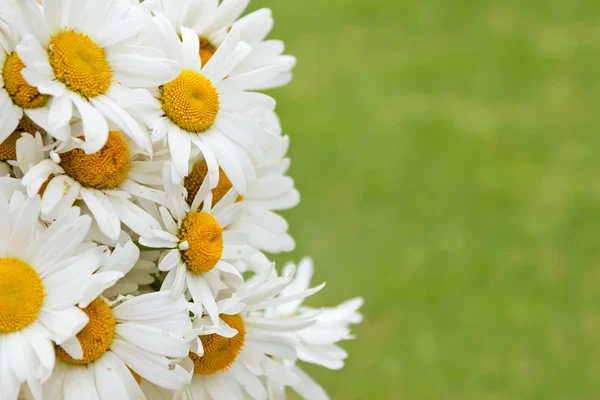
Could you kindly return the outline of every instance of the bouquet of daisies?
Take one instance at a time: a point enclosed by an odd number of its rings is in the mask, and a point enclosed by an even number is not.
[[[273,98],[259,91],[288,84],[296,58],[284,54],[283,42],[265,39],[273,25],[270,9],[262,9],[241,17],[249,0],[69,0],[0,0],[0,399],[102,399],[283,399],[289,386],[306,399],[327,399],[325,391],[300,368],[303,361],[339,370],[347,355],[336,343],[351,338],[349,326],[360,322],[362,299],[353,299],[332,308],[313,309],[302,302],[325,286],[310,286],[313,267],[310,259],[276,270],[266,254],[290,251],[295,245],[285,220],[275,212],[293,207],[300,201],[292,179],[286,175],[288,138],[282,134]]]

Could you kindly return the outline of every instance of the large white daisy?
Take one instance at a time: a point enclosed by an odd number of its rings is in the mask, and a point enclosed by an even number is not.
[[[266,377],[271,381],[287,386],[299,383],[300,379],[282,364],[282,360],[295,361],[297,340],[293,334],[312,325],[317,317],[317,313],[297,317],[277,319],[264,317],[264,310],[270,307],[301,300],[321,290],[325,285],[288,295],[276,296],[291,283],[294,273],[293,267],[287,268],[282,277],[277,277],[273,267],[266,273],[255,277],[239,288],[233,296],[218,302],[219,324],[213,327],[209,318],[203,317],[194,320],[194,326],[199,332],[199,339],[192,343],[191,359],[194,363],[192,383],[180,395],[183,400],[204,399],[222,400],[251,398],[256,399],[267,399],[267,390],[260,378]]]
[[[203,64],[206,64],[222,44],[233,24],[237,26],[240,32],[240,38],[251,46],[251,52],[228,75],[234,76],[271,66],[278,66],[278,72],[275,76],[262,82],[256,82],[251,88],[256,90],[273,88],[285,85],[292,79],[291,69],[296,65],[296,58],[289,55],[283,55],[285,44],[279,40],[265,40],[273,26],[272,11],[267,8],[260,9],[240,18],[240,16],[247,7],[249,0],[189,0],[146,0],[141,5],[142,9],[158,11],[164,14],[177,27],[185,26],[193,30],[200,38],[200,54]]]
[[[365,301],[361,298],[355,298],[344,302],[335,307],[330,307],[316,309],[302,305],[302,300],[282,304],[267,310],[266,315],[275,319],[286,318],[294,316],[307,316],[319,312],[315,324],[293,333],[297,339],[295,347],[299,361],[315,364],[334,370],[341,369],[344,365],[344,361],[348,356],[347,352],[337,344],[341,341],[355,338],[351,333],[350,325],[357,324],[362,321],[362,316],[358,311]],[[328,399],[323,389],[304,371],[295,363],[286,360],[286,364],[301,380],[291,387],[305,399],[315,400]],[[280,296],[291,296],[297,293],[302,293],[310,287],[310,283],[314,270],[313,261],[309,258],[304,258],[298,266],[298,270],[293,282],[282,291]],[[269,390],[273,399],[285,399],[285,387],[268,379]],[[289,264],[284,268],[292,268],[293,264]]]
[[[192,327],[189,317],[188,305],[183,297],[174,299],[166,292],[157,292],[134,297],[120,298],[112,302],[102,297],[98,297],[82,310],[89,316],[89,322],[68,346],[58,346],[55,351],[58,359],[54,373],[43,387],[48,399],[76,399],[85,398],[103,400],[132,399],[144,399],[139,383],[142,378],[162,388],[177,390],[185,386],[189,381],[189,373],[177,363],[188,355],[190,347],[188,336]]]
[[[123,86],[138,88],[154,87],[173,80],[179,73],[179,65],[176,61],[165,58],[157,49],[138,45],[136,36],[143,30],[147,19],[126,0],[81,0],[74,2],[67,0],[45,0],[42,7],[34,0],[18,0],[18,25],[24,37],[16,48],[18,61],[25,65],[21,72],[26,82],[48,98],[44,105],[28,110],[28,116],[58,140],[73,140],[88,153],[96,152],[103,147],[109,136],[108,120],[113,122],[141,148],[150,153],[152,149],[147,131],[117,103],[117,90]],[[85,140],[70,137],[69,122],[74,114],[82,118]]]
[[[181,40],[170,22],[159,13],[152,19],[157,23],[145,32],[152,42],[182,64],[183,69],[176,79],[159,87],[152,97],[145,92],[132,91],[122,94],[123,103],[139,115],[153,131],[152,138],[156,141],[165,140],[171,152],[173,181],[179,181],[189,173],[189,165],[192,143],[202,152],[207,162],[212,181],[216,185],[220,166],[240,193],[245,193],[248,181],[254,180],[254,170],[251,158],[262,164],[264,157],[259,143],[271,135],[252,120],[244,116],[244,111],[256,108],[274,109],[276,101],[261,93],[245,92],[253,83],[274,75],[278,71],[274,66],[234,77],[224,78],[250,53],[250,46],[240,40],[239,30],[234,26],[212,58],[204,66],[198,54],[199,42],[198,34],[187,28],[181,27]]]
[[[86,325],[88,318],[76,305],[86,306],[89,301],[123,276],[123,272],[115,270],[105,271],[100,269],[106,249],[89,244],[82,244],[91,224],[90,217],[79,215],[79,209],[74,207],[65,213],[47,228],[39,222],[40,198],[29,199],[22,193],[16,190],[9,201],[0,191],[0,270],[0,398],[9,400],[16,399],[21,383],[27,382],[36,399],[41,397],[41,384],[48,378],[54,367],[55,360],[52,342],[63,345]]]
[[[111,131],[105,144],[97,153],[87,154],[81,149],[65,149],[59,153],[52,151],[48,155],[40,136],[24,135],[18,142],[18,165],[25,173],[22,182],[31,197],[42,194],[42,216],[47,219],[52,219],[68,208],[79,198],[83,201],[103,234],[113,240],[119,237],[122,223],[138,235],[146,233],[152,228],[159,228],[158,222],[130,200],[140,197],[161,204],[166,204],[166,194],[151,187],[163,184],[161,176],[164,163],[160,161],[150,161],[146,155],[138,151],[134,143],[129,143],[119,131]]]
[[[230,229],[229,225],[235,220],[241,211],[241,205],[234,202],[238,194],[232,190],[213,206],[208,179],[203,182],[190,206],[187,201],[188,195],[184,187],[170,180],[170,167],[167,162],[164,173],[165,191],[168,197],[169,208],[161,207],[159,213],[164,229],[153,229],[150,235],[142,235],[139,243],[147,247],[164,249],[163,254],[158,266],[161,271],[169,271],[161,289],[170,290],[176,297],[188,289],[195,303],[204,307],[215,323],[218,319],[218,312],[215,298],[219,291],[231,287],[238,287],[243,281],[237,263],[256,250],[247,245],[247,236]]]

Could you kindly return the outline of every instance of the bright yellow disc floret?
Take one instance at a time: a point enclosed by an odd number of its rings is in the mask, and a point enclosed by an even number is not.
[[[26,82],[21,73],[24,67],[23,63],[15,51],[7,56],[4,64],[2,74],[4,82],[4,87],[15,105],[25,109],[31,109],[43,107],[47,103],[49,96],[40,93],[37,88],[30,85]]]
[[[0,334],[12,333],[22,329],[35,321],[42,306],[45,294],[42,281],[36,270],[27,263],[19,259],[13,258],[0,258]],[[5,220],[0,223],[6,223]]]
[[[126,142],[121,133],[117,131],[110,131],[107,142],[101,150],[92,154],[86,154],[82,149],[75,149],[65,153],[61,154],[61,159],[60,166],[64,169],[65,173],[85,187],[100,189],[114,189],[126,179],[128,175],[130,167],[130,163],[129,150]]]
[[[162,108],[166,116],[177,126],[188,132],[196,133],[203,132],[210,128],[217,116],[219,109],[219,95],[209,79],[197,72],[189,70],[184,70],[176,79],[160,87]]]
[[[207,273],[217,264],[221,257],[223,249],[223,230],[214,217],[207,213],[203,212],[191,212],[185,218],[182,223],[179,237],[181,242],[188,242],[188,248],[182,251],[182,256],[186,264],[187,269],[196,274]]]
[[[193,353],[188,354],[194,363],[194,373],[200,375],[211,375],[221,371],[227,370],[232,365],[244,346],[245,340],[245,325],[243,319],[240,314],[230,315],[220,314],[220,318],[228,325],[239,332],[232,338],[226,338],[216,334],[207,335],[199,337],[202,343],[204,351],[204,355],[200,357]]]
[[[112,310],[104,300],[100,298],[96,298],[89,306],[83,309],[89,319],[88,323],[76,337],[82,347],[83,353],[83,358],[79,360],[74,359],[69,355],[59,346],[56,347],[56,353],[58,357],[69,364],[80,365],[86,365],[95,361],[107,352],[113,341],[116,323]]]
[[[191,205],[200,187],[204,181],[208,173],[208,168],[205,160],[202,160],[195,164],[191,172],[184,180],[184,186],[188,193],[187,201],[189,205]],[[215,188],[212,189],[212,206],[214,207],[229,191],[233,186],[231,182],[223,170],[219,166],[219,181]],[[243,196],[238,195],[236,202],[243,200]]]
[[[110,66],[106,58],[105,50],[99,46],[86,35],[73,31],[62,31],[51,38],[48,48],[49,62],[53,69],[55,77],[70,90],[78,93],[84,97],[91,98],[106,93],[112,82],[112,75]]]

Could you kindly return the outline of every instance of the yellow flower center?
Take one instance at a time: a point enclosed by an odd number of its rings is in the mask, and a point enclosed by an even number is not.
[[[244,322],[240,314],[230,315],[221,314],[220,317],[226,324],[238,331],[237,335],[232,338],[226,338],[217,334],[213,334],[199,337],[202,343],[204,351],[204,356],[200,357],[193,353],[188,354],[194,363],[194,373],[200,375],[209,375],[226,370],[232,365],[244,346],[245,340],[245,327]]]
[[[59,346],[56,347],[56,353],[59,358],[67,363],[77,365],[86,365],[95,361],[107,352],[113,340],[116,323],[112,311],[106,302],[100,298],[96,298],[89,306],[83,309],[89,319],[88,324],[76,336],[83,350],[83,358],[79,360],[74,359]]]
[[[190,212],[183,221],[180,232],[180,238],[181,242],[187,241],[188,245],[187,249],[181,251],[184,260],[188,270],[196,274],[207,273],[217,264],[221,257],[223,249],[223,230],[213,216],[204,212]]]
[[[2,74],[4,82],[4,87],[15,105],[25,109],[30,109],[42,107],[46,104],[50,96],[42,94],[38,91],[36,87],[31,86],[26,82],[21,73],[22,69],[24,68],[24,64],[18,56],[16,52],[13,52],[7,56],[4,64]]]
[[[4,142],[0,143],[0,161],[12,160],[16,160],[16,144],[17,140],[21,138],[23,131],[32,135],[41,129],[35,124],[24,114],[17,127],[12,134],[7,137]]]
[[[189,70],[184,70],[176,79],[160,87],[162,108],[166,116],[177,126],[188,132],[203,132],[211,127],[219,111],[219,97],[217,91],[209,80],[201,74],[197,72]]]
[[[184,180],[184,186],[187,190],[188,196],[186,200],[189,205],[191,205],[208,173],[208,169],[205,159],[195,164],[191,172]],[[231,182],[223,170],[219,166],[219,181],[216,187],[212,189],[212,206],[214,207],[229,191],[233,186]],[[236,202],[243,200],[243,195],[238,195]]]
[[[130,163],[129,150],[126,142],[120,132],[116,131],[110,131],[107,142],[102,149],[95,153],[91,154],[86,154],[82,149],[75,149],[65,153],[61,154],[61,160],[60,165],[64,170],[66,174],[70,176],[85,187],[100,189],[114,189],[126,179],[128,175],[130,167]]]
[[[35,321],[42,306],[45,295],[44,288],[42,281],[36,270],[27,263],[15,258],[0,258],[0,334],[4,334],[18,331]],[[5,220],[0,223],[6,223]]]
[[[199,36],[200,44],[199,53],[201,60],[202,67],[206,64],[212,57],[217,51],[217,47],[213,46],[207,38]]]
[[[86,35],[71,30],[61,32],[51,38],[48,49],[49,62],[57,79],[64,84],[70,90],[78,93],[84,97],[91,98],[106,93],[111,84],[112,78],[111,68],[106,58],[105,50],[100,47]]]

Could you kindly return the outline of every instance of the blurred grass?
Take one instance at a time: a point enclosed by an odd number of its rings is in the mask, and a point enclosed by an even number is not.
[[[351,354],[344,370],[334,372],[316,368],[309,369],[335,399],[494,399],[541,399],[588,400],[600,398],[600,249],[597,242],[600,231],[600,141],[598,133],[600,95],[600,4],[595,1],[557,0],[493,0],[481,1],[403,0],[317,0],[293,1],[253,0],[252,7],[272,7],[276,23],[273,38],[282,38],[299,61],[292,84],[274,92],[285,132],[291,136],[292,173],[303,196],[299,207],[286,213],[298,245],[294,254],[275,257],[279,263],[311,254],[317,266],[315,282],[327,281],[329,286],[312,300],[312,305],[332,305],[359,294],[366,298],[365,321],[356,331],[359,339],[344,344]]]

